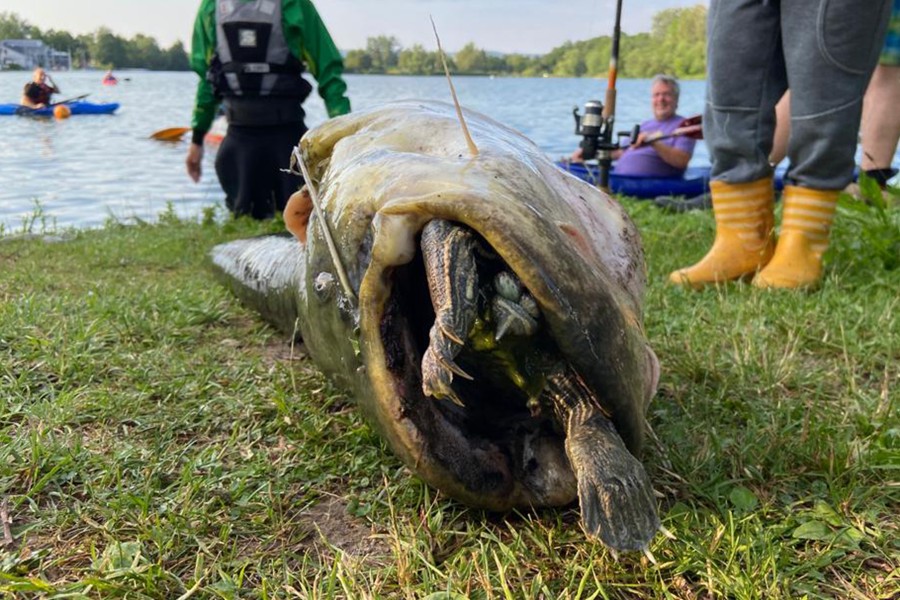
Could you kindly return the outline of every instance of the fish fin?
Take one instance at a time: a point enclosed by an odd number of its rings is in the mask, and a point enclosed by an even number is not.
[[[470,153],[473,157],[478,155],[479,151],[470,134],[462,112],[449,70],[445,55],[442,49],[440,39],[432,16],[430,17],[436,39],[438,49],[438,53],[441,59],[450,89],[451,94],[456,110]]]
[[[293,193],[288,200],[283,213],[286,228],[305,246],[307,239],[307,230],[309,222],[313,209],[313,204],[308,190],[305,185],[301,190]]]
[[[299,147],[295,146],[291,155],[291,170],[293,171],[295,167],[299,168],[305,182],[304,189],[308,190],[308,197],[312,206],[311,211],[314,211],[321,226],[322,234],[325,239],[331,259],[345,294],[352,304],[356,305],[358,299],[350,284],[346,270],[336,247],[327,216],[319,203],[316,188],[311,178]]]

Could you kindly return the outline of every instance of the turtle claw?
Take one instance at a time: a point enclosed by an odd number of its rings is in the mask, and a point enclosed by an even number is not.
[[[671,540],[676,540],[677,538],[672,532],[665,527],[661,525],[659,527],[660,534],[661,533],[666,537]]]
[[[455,392],[451,387],[447,392],[445,397],[461,408],[465,408],[465,405],[458,395]]]
[[[422,362],[422,387],[424,395],[442,399],[447,398],[463,408],[464,404],[453,389],[452,384],[454,372],[464,378],[471,380],[473,378],[455,364],[452,360],[440,354],[432,344],[425,352]]]
[[[566,450],[576,476],[583,529],[588,535],[599,539],[610,548],[619,551],[645,551],[660,526],[651,484],[642,464],[627,450],[610,421],[597,410],[591,411],[588,406],[590,414],[583,419],[575,412],[570,416],[566,441]]]
[[[439,328],[444,337],[448,339],[456,344],[460,346],[464,346],[464,340],[450,327],[440,322],[436,322],[436,324]]]
[[[438,356],[437,359],[445,369],[463,378],[472,381],[474,378],[462,369],[451,359],[444,356]]]
[[[524,336],[533,335],[537,330],[537,319],[527,312],[526,308],[514,301],[499,296],[494,298],[492,304],[496,325],[495,340],[500,341],[507,333]]]
[[[440,399],[448,398],[462,407],[462,402],[451,386],[454,375],[469,380],[474,379],[453,361],[464,346],[477,314],[478,275],[473,251],[478,245],[474,235],[469,229],[441,219],[434,219],[426,224],[422,231],[421,244],[427,281],[435,314],[435,320],[429,334],[429,344],[422,357],[422,388],[425,395]]]

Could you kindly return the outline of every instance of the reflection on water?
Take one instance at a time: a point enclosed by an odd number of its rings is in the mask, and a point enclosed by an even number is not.
[[[63,121],[5,116],[0,118],[0,172],[4,185],[0,186],[0,225],[6,233],[20,231],[39,207],[43,218],[59,226],[91,227],[101,225],[110,218],[125,221],[137,219],[152,220],[170,204],[179,216],[195,216],[206,206],[221,206],[223,195],[213,171],[214,150],[208,149],[203,163],[204,175],[199,185],[190,181],[184,167],[187,139],[180,143],[165,143],[147,139],[151,133],[163,128],[189,125],[197,75],[190,73],[119,71],[120,81],[116,86],[102,86],[102,72],[78,72],[53,74],[63,93],[57,99],[87,94],[92,102],[119,102],[121,107],[114,115],[77,115]],[[568,155],[577,145],[571,109],[591,98],[602,98],[606,82],[587,79],[519,79],[460,77],[455,82],[463,103],[523,132],[554,158]],[[347,76],[352,104],[356,110],[403,98],[427,98],[449,100],[448,84],[442,77]],[[623,81],[619,83],[618,120],[626,130],[650,112],[647,81]],[[2,71],[0,78],[1,102],[15,102],[28,73]],[[703,82],[687,82],[682,102],[683,114],[700,112]],[[325,120],[324,103],[315,95],[306,102],[307,123],[312,126]]]
[[[223,195],[213,168],[214,150],[208,149],[203,163],[204,175],[199,185],[189,180],[184,165],[188,136],[180,143],[165,143],[147,139],[152,132],[169,127],[189,126],[197,75],[186,72],[119,71],[120,81],[116,86],[102,86],[102,72],[54,73],[54,78],[64,92],[58,99],[87,94],[93,102],[118,102],[122,105],[115,115],[80,115],[61,121],[0,115],[0,232],[18,232],[39,207],[47,222],[65,227],[95,227],[112,218],[125,222],[136,219],[152,220],[171,203],[176,214],[187,217],[198,215],[203,207],[222,206]],[[574,133],[573,107],[578,106],[582,113],[585,101],[604,98],[606,80],[581,79],[456,77],[455,84],[462,103],[524,133],[554,159],[569,155],[580,140]],[[346,76],[353,108],[361,109],[404,98],[424,98],[450,101],[447,83],[443,77],[350,76]],[[628,131],[637,123],[650,117],[649,80],[619,80],[617,91],[617,130]],[[705,81],[685,81],[678,113],[689,117],[702,112]],[[0,72],[0,102],[15,102],[29,74],[21,72]],[[315,126],[327,118],[322,101],[314,94],[305,104],[308,125]],[[699,141],[692,165],[709,164],[706,146]]]

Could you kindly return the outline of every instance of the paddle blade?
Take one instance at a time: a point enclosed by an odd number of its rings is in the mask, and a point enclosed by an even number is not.
[[[702,115],[697,115],[686,118],[681,122],[675,132],[676,134],[681,135],[695,139],[703,139],[702,120]]]
[[[150,135],[150,138],[162,141],[179,141],[185,133],[191,132],[191,127],[173,127],[156,131]]]
[[[684,127],[680,128],[676,130],[678,134],[687,137],[695,139],[703,139],[703,132],[701,124],[697,124]]]

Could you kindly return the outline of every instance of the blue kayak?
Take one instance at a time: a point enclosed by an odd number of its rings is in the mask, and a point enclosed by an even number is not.
[[[705,166],[687,167],[683,177],[649,177],[630,175],[616,175],[614,167],[609,176],[609,182],[612,193],[644,199],[651,199],[663,196],[681,196],[689,198],[709,193],[710,166]],[[599,180],[598,166],[594,164],[575,163],[563,160],[556,163],[562,169],[590,183],[596,184]],[[783,170],[776,170],[775,187],[779,191],[783,185]]]
[[[119,108],[120,103],[95,103],[83,101],[76,101],[64,103],[71,111],[71,115],[98,114],[111,114]],[[49,116],[53,116],[53,106],[37,109],[31,109],[19,104],[0,104],[0,115]]]

